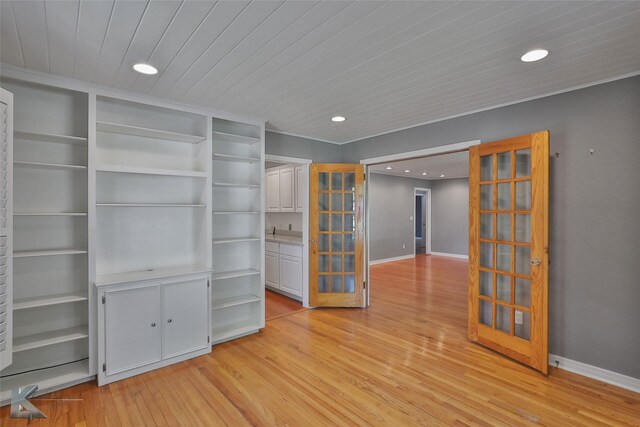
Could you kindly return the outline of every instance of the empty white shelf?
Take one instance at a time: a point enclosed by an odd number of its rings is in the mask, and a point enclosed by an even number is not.
[[[258,188],[260,184],[251,184],[233,183],[215,182],[214,181],[213,186],[218,187],[235,187],[254,188]]]
[[[137,167],[114,165],[105,165],[95,168],[99,172],[121,173],[136,174],[158,175],[167,176],[188,177],[207,178],[207,172],[195,171],[181,170],[161,169]]]
[[[88,299],[87,295],[79,294],[64,294],[62,295],[58,295],[20,299],[14,301],[13,308],[15,310],[29,309],[34,308],[69,303],[84,301]]]
[[[243,270],[238,270],[218,272],[214,272],[212,275],[213,280],[222,280],[232,278],[242,277],[254,275],[259,275],[262,273],[258,270],[252,269],[241,269]]]
[[[245,322],[239,322],[219,327],[214,326],[212,340],[214,344],[217,343],[228,340],[229,338],[242,336],[243,335],[247,335],[251,333],[256,332],[260,329],[259,323],[254,321],[248,324]]]
[[[87,212],[15,212],[13,216],[87,216]]]
[[[88,338],[88,330],[87,326],[81,326],[72,328],[37,334],[14,339],[13,348],[13,353],[40,348],[61,343]]]
[[[213,214],[216,215],[221,215],[240,214],[258,214],[261,212],[257,211],[213,211]]]
[[[192,207],[201,208],[207,206],[204,204],[174,204],[152,203],[97,203],[96,206],[103,207]]]
[[[260,138],[251,137],[240,135],[223,132],[217,131],[213,131],[213,136],[215,140],[221,140],[229,142],[239,143],[246,144],[254,144],[260,142]]]
[[[259,302],[262,300],[259,296],[251,294],[247,294],[233,297],[223,298],[216,300],[214,299],[212,306],[213,310],[220,309],[245,304]]]
[[[123,124],[97,121],[96,126],[98,131],[121,134],[145,137],[149,138],[166,140],[170,141],[197,144],[206,140],[206,137],[155,129]]]
[[[16,258],[36,257],[45,256],[71,255],[84,254],[88,253],[86,250],[78,249],[67,249],[65,250],[55,250],[33,251],[15,251],[13,255],[15,259]]]
[[[17,130],[13,132],[16,139],[23,139],[37,141],[71,144],[76,145],[87,145],[87,138],[85,137],[72,136],[48,133],[33,132],[25,131],[19,131]]]
[[[102,286],[135,281],[152,280],[162,278],[172,277],[190,274],[207,273],[210,271],[207,267],[199,265],[190,265],[186,266],[181,266],[166,268],[140,271],[117,273],[97,275],[95,284],[97,287]]]
[[[21,167],[39,168],[46,169],[58,169],[80,171],[86,171],[88,167],[80,165],[58,164],[50,163],[32,162],[18,161],[14,161],[14,166]]]
[[[68,386],[93,379],[95,376],[90,375],[88,359],[82,361],[60,366],[21,374],[8,377],[2,379],[2,390],[0,393],[0,400],[2,405],[6,404],[10,402],[11,394],[15,388],[32,384],[38,384],[38,390],[35,397],[58,389],[63,385]]]
[[[245,237],[241,238],[235,238],[215,239],[214,238],[213,243],[216,244],[233,243],[244,242],[259,241],[260,239],[261,238],[253,237]]]
[[[249,163],[256,163],[260,161],[260,159],[256,157],[244,156],[233,155],[218,153],[213,153],[213,160],[219,160],[232,162]]]

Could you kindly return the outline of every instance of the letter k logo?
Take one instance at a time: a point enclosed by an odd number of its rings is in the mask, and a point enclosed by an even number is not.
[[[11,407],[10,416],[13,418],[26,418],[30,420],[36,418],[48,418],[43,413],[30,402],[27,399],[33,396],[38,389],[38,385],[31,385],[13,390],[11,401]]]

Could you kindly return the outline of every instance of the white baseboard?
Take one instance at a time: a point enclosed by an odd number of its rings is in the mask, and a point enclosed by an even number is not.
[[[468,255],[457,254],[441,252],[435,252],[433,251],[429,254],[437,256],[443,256],[457,258],[464,259],[468,259]]]
[[[549,365],[555,367],[557,362],[559,362],[557,367],[561,369],[581,375],[623,388],[640,393],[640,379],[635,378],[573,360],[550,354],[549,357]]]
[[[391,262],[407,259],[413,258],[416,256],[413,254],[408,254],[410,255],[406,255],[395,257],[390,258],[375,260],[371,260],[369,261],[369,265],[373,265]]]

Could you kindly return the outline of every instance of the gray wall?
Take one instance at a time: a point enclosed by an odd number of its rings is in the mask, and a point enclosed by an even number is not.
[[[265,135],[265,148],[266,154],[300,158],[313,160],[314,162],[339,163],[341,159],[341,146],[336,144],[327,143],[310,139],[298,137],[267,131]]]
[[[414,222],[408,218],[415,215],[414,208],[414,187],[430,188],[430,182],[425,180],[406,178],[375,173],[371,173],[369,177],[369,239],[370,260],[374,261],[406,255],[412,255],[414,251],[415,237]],[[401,248],[404,243],[405,249]]]
[[[436,180],[431,181],[432,213],[432,251],[463,255],[468,255],[468,197],[469,193],[468,178]]]
[[[640,76],[443,121],[343,145],[342,160],[351,162],[366,158],[476,139],[486,142],[547,129],[551,130],[551,153],[560,153],[558,158],[552,154],[550,161],[551,188],[550,205],[550,351],[554,354],[640,379],[640,308],[640,283],[637,267],[640,250],[640,166]],[[589,154],[589,148],[595,148],[595,154]]]

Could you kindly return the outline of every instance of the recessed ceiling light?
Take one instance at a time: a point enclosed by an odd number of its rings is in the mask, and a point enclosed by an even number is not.
[[[438,176],[441,178],[444,178],[445,176],[446,175],[442,174]]]
[[[335,116],[330,119],[334,122],[342,122],[346,120],[347,119],[343,116]]]
[[[427,175],[427,172],[423,172],[422,175],[425,176]]]
[[[391,166],[387,166],[386,169],[386,170],[390,170],[393,168]]]
[[[521,61],[526,62],[534,62],[540,60],[544,58],[548,55],[548,51],[544,49],[536,49],[529,51],[526,53],[521,57]]]
[[[411,171],[407,169],[403,172],[408,173],[412,172]]]
[[[158,70],[154,67],[148,64],[142,63],[138,63],[133,66],[133,69],[138,72],[144,74],[149,75],[153,75],[158,73]]]

